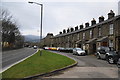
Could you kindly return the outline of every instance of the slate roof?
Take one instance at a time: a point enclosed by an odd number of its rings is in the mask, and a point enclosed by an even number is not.
[[[61,34],[59,34],[53,37],[54,38],[61,37],[62,36],[66,36],[72,34],[78,33],[92,28],[96,27],[100,25],[105,24],[111,21],[116,20],[119,18],[120,18],[120,15],[116,16],[110,19],[105,20],[105,21],[98,23],[92,26],[87,27],[82,29],[79,29],[75,31],[67,33]]]

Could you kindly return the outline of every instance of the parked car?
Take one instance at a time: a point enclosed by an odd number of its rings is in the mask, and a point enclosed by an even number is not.
[[[59,46],[58,51],[62,52],[65,52],[65,48],[61,47],[60,48]]]
[[[57,51],[63,50],[65,48],[59,47],[57,47]]]
[[[73,55],[86,55],[85,51],[80,48],[74,48],[73,51]]]
[[[37,46],[33,46],[34,49],[37,49]]]
[[[49,50],[57,50],[57,48],[55,47],[50,47]]]
[[[118,68],[120,68],[120,59],[119,57],[117,64]]]
[[[98,59],[104,59],[108,61],[108,63],[112,64],[117,62],[118,60],[118,55],[115,50],[115,49],[111,47],[106,47],[102,46],[97,48],[97,52],[96,55]]]
[[[118,68],[120,68],[120,51],[118,51],[118,56],[119,56],[117,64]]]
[[[27,46],[30,48],[31,48],[31,46]]]
[[[42,49],[47,50],[49,49],[49,47],[45,47]]]
[[[73,53],[73,48],[65,48],[65,52],[68,53]]]

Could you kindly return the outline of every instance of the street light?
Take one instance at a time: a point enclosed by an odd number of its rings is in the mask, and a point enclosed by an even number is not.
[[[42,39],[42,23],[43,11],[43,4],[40,4],[36,2],[27,2],[31,4],[36,4],[41,6],[41,19],[40,32],[40,42]],[[42,54],[42,50],[40,50],[40,57]]]

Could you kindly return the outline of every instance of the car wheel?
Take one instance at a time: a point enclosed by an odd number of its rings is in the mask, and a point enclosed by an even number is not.
[[[117,67],[120,68],[120,58],[117,63]]]
[[[100,59],[100,57],[97,53],[97,57],[96,55],[97,59]]]
[[[76,55],[79,56],[78,52]]]
[[[76,53],[73,53],[73,55],[76,55]]]
[[[117,67],[120,68],[120,64],[117,63]]]
[[[109,64],[113,64],[114,62],[114,61],[113,57],[108,57],[108,62]]]

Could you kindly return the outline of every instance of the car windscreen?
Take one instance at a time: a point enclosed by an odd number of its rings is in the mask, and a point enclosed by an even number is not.
[[[83,49],[80,48],[76,48],[77,51],[81,51]]]
[[[104,47],[104,50],[107,52],[111,50],[107,47]]]

